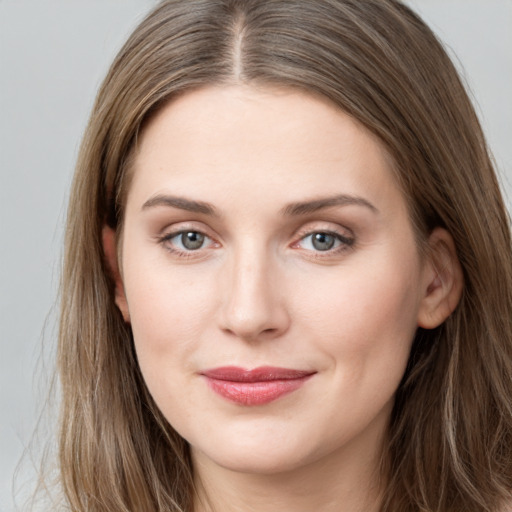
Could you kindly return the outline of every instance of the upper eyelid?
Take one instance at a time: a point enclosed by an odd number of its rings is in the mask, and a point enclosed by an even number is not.
[[[328,233],[346,239],[354,239],[355,237],[353,230],[343,225],[330,221],[320,221],[316,222],[309,222],[297,229],[291,235],[293,245],[306,237],[316,233]],[[182,233],[189,232],[197,232],[217,243],[223,237],[219,237],[215,231],[210,229],[202,221],[198,227],[196,221],[184,221],[168,225],[159,231],[157,238],[161,240],[165,239],[169,239]]]
[[[205,255],[203,251],[216,245],[217,243],[212,237],[196,229],[187,229],[185,228],[165,233],[157,238],[158,245],[160,245],[172,254],[180,258],[193,259],[202,258],[200,257]],[[170,243],[172,239],[187,232],[196,232],[202,234],[210,242],[207,242],[207,246],[196,249],[188,249],[185,247],[180,247]]]
[[[317,259],[327,259],[336,255],[344,252],[353,248],[356,241],[354,237],[348,237],[334,231],[317,229],[308,232],[294,241],[289,247],[295,250],[298,249],[298,244],[308,237],[316,233],[324,233],[329,234],[337,238],[340,243],[337,247],[334,247],[324,251],[319,251],[308,249],[303,249],[307,253],[311,253],[310,257]],[[221,244],[211,237],[201,232],[209,242],[206,246],[195,249],[182,248],[173,244],[169,244],[167,250],[181,258],[192,258],[196,259],[206,255],[205,251],[221,247]],[[199,232],[198,230],[188,229],[183,229],[171,232],[159,238],[159,243],[165,246],[172,239],[188,231]]]
[[[171,240],[171,239],[188,232],[193,232],[198,233],[202,235],[207,239],[215,243],[217,243],[215,239],[214,238],[203,231],[196,229],[190,229],[185,228],[175,231],[171,231],[167,233],[163,233],[160,238],[161,241]]]
[[[302,237],[299,239],[302,240],[310,236],[321,233],[337,237],[340,239],[348,240],[352,240],[355,238],[352,236],[347,236],[343,234],[336,231],[328,230],[316,230],[306,234]]]
[[[347,246],[348,245],[352,246],[355,242],[355,237],[351,236],[346,236],[340,233],[334,231],[326,230],[318,230],[307,233],[296,240],[292,245],[293,246],[298,244],[302,241],[315,234],[320,233],[327,234],[333,236],[339,240],[343,244]],[[325,251],[328,252],[330,251]]]
[[[311,225],[309,223],[295,231],[294,237],[302,239],[303,238],[314,233],[328,233],[339,236],[345,238],[356,238],[353,230],[343,225],[330,222],[324,222],[322,227]],[[331,226],[338,226],[336,227],[328,227],[327,224]]]
[[[199,223],[202,225],[198,227],[196,222],[188,222],[180,222],[167,225],[163,228],[159,230],[159,234],[158,236],[162,238],[167,237],[171,237],[187,231],[200,233],[210,238],[215,238],[212,234],[210,229],[202,223]]]

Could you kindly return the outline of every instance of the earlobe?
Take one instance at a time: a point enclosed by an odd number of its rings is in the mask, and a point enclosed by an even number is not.
[[[102,239],[103,249],[107,266],[115,286],[115,303],[121,312],[125,322],[129,323],[130,319],[124,286],[119,268],[118,262],[116,242],[116,234],[114,230],[108,226],[104,226],[102,230]]]
[[[463,286],[463,275],[461,266],[457,256],[455,245],[450,234],[444,228],[436,228],[431,234],[428,241],[429,246],[424,277],[423,294],[418,315],[418,326],[427,329],[432,329],[443,323],[456,308],[461,298]]]

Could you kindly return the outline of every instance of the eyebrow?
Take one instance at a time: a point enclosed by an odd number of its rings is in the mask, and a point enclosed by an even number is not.
[[[288,205],[282,210],[282,214],[286,216],[297,216],[304,215],[316,212],[320,210],[332,207],[339,206],[353,205],[366,207],[374,213],[379,213],[379,211],[372,203],[361,197],[343,194],[323,198],[315,199],[309,201],[292,203]]]
[[[218,217],[219,215],[215,208],[209,203],[200,201],[192,200],[182,197],[181,197],[161,194],[154,196],[145,202],[142,207],[142,211],[153,207],[164,206],[172,207],[192,212]]]
[[[284,216],[298,216],[313,213],[323,209],[338,206],[354,205],[366,207],[376,214],[380,211],[371,203],[362,197],[342,194],[329,197],[316,199],[308,201],[291,203],[283,208],[280,213]],[[165,206],[216,217],[221,216],[212,204],[206,202],[193,200],[182,197],[160,194],[150,198],[143,204],[142,209],[143,210],[159,206]]]

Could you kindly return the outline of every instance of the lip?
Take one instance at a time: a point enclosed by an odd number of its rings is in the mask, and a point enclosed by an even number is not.
[[[300,388],[316,372],[311,371],[264,366],[249,370],[233,366],[225,366],[206,370],[199,373],[206,378],[208,386],[216,393],[226,399],[239,405],[250,406],[263,405],[274,401]]]

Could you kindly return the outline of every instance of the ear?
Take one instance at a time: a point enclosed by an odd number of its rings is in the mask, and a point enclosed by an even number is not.
[[[427,329],[432,329],[443,323],[454,310],[458,304],[461,297],[463,286],[463,275],[462,270],[451,235],[444,228],[436,228],[431,234],[428,241],[428,252],[424,270],[423,293],[418,314],[418,326]]]
[[[103,249],[108,269],[115,285],[115,303],[121,312],[125,322],[129,323],[130,319],[124,286],[122,280],[121,274],[119,270],[116,241],[116,234],[113,229],[105,225],[102,230],[102,237]]]

